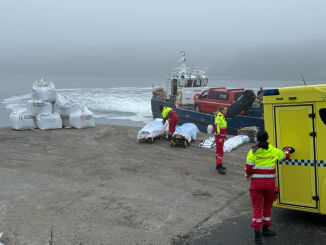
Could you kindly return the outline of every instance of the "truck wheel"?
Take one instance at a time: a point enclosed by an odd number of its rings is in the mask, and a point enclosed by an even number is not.
[[[196,112],[200,112],[200,108],[199,105],[195,105],[195,110]]]

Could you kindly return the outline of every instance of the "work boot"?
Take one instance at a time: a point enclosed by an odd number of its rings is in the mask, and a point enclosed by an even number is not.
[[[255,245],[261,245],[262,244],[261,239],[261,235],[260,231],[255,231],[255,235],[254,239]]]
[[[225,175],[226,174],[225,169],[226,168],[222,168],[224,167],[220,164],[215,166],[217,167],[216,168],[219,174]]]
[[[224,170],[228,169],[222,165],[221,165]],[[216,165],[216,169],[218,169],[218,165]]]
[[[272,230],[269,229],[269,227],[263,227],[262,230],[262,235],[265,236],[276,236],[276,232]]]

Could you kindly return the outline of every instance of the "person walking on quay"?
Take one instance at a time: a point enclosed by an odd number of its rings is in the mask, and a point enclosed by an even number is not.
[[[216,168],[219,174],[225,175],[226,171],[226,167],[223,167],[222,163],[224,152],[223,150],[224,142],[226,139],[227,122],[225,118],[225,117],[227,113],[227,107],[223,106],[219,106],[218,109],[215,119],[214,128],[215,137],[216,149]]]
[[[253,211],[253,217],[250,226],[254,227],[255,233],[255,244],[261,244],[261,235],[266,236],[275,236],[276,232],[269,229],[271,225],[271,211],[273,202],[276,200],[278,191],[277,187],[275,185],[275,164],[277,160],[285,160],[290,157],[290,153],[294,152],[294,148],[287,147],[282,150],[276,148],[267,142],[268,138],[268,133],[265,131],[259,131],[257,134],[257,138],[258,144],[252,147],[252,148],[248,153],[246,161],[246,166],[245,170],[247,179],[251,178],[250,191],[250,196],[252,201]],[[260,231],[262,226],[262,232]]]
[[[172,108],[163,106],[164,105],[160,105],[159,109],[161,113],[163,120],[163,125],[164,125],[168,117],[169,126],[168,139],[169,140],[173,139],[172,138],[172,136],[176,128],[176,126],[178,122],[178,116],[176,112]]]

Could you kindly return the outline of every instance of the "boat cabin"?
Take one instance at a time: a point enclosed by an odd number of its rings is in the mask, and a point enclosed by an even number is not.
[[[179,63],[180,64],[179,68],[176,68],[176,72],[173,72],[171,78],[166,80],[166,97],[167,101],[171,102],[179,106],[188,105],[193,105],[194,101],[194,96],[196,93],[200,93],[207,88],[208,78],[204,71],[196,67],[192,70],[185,65],[186,60],[184,51],[182,51]]]

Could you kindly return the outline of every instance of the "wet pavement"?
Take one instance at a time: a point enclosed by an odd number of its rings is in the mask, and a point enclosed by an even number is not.
[[[326,216],[316,214],[283,209],[273,208],[272,218],[273,220],[273,224],[271,228],[277,232],[277,237],[263,237],[262,240],[263,244],[274,245],[322,245],[326,244]],[[250,219],[250,213],[248,217],[243,215],[235,218],[226,220],[221,224],[214,227],[209,234],[202,237],[188,244],[199,245],[228,245],[254,244],[253,239],[254,233],[253,228],[249,227]],[[186,244],[181,242],[178,244]]]

